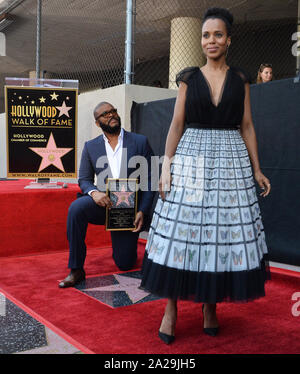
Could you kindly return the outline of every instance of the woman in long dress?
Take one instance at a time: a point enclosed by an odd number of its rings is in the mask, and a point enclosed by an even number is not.
[[[142,287],[152,293],[168,299],[167,305],[159,330],[159,337],[168,344],[174,341],[177,315],[177,300],[190,300],[203,303],[203,327],[206,334],[214,336],[220,331],[216,313],[216,304],[223,301],[247,302],[265,295],[264,283],[270,276],[265,262],[267,253],[264,230],[258,203],[254,178],[262,190],[261,195],[265,197],[270,193],[270,182],[261,171],[258,156],[256,137],[251,115],[249,78],[243,70],[226,65],[226,57],[231,41],[231,29],[233,18],[230,12],[221,8],[210,8],[205,13],[202,29],[202,47],[208,62],[202,67],[188,67],[177,75],[178,92],[172,120],[166,141],[165,154],[160,181],[160,192],[150,228],[142,270]]]

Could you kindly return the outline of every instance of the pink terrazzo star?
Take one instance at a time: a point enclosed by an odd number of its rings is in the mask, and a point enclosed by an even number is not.
[[[134,192],[126,192],[124,184],[121,189],[121,192],[114,192],[114,195],[116,195],[118,199],[117,203],[116,201],[116,206],[120,205],[121,203],[125,203],[129,206],[131,206],[131,205],[128,199],[133,193]]]
[[[54,138],[52,133],[51,133],[46,147],[45,148],[37,147],[39,148],[29,147],[29,149],[30,149],[37,154],[42,157],[42,159],[38,172],[39,172],[44,169],[48,166],[52,164],[60,170],[64,172],[65,172],[61,159],[61,157],[69,152],[74,148],[57,148]]]
[[[68,112],[69,112],[70,109],[72,109],[72,107],[67,107],[65,102],[64,100],[62,106],[58,107],[60,106],[56,106],[56,107],[59,111],[60,112],[58,117],[62,116],[63,115],[67,115],[65,116],[70,117]]]
[[[113,274],[114,278],[118,281],[118,284],[115,284],[107,286],[101,286],[93,288],[89,288],[83,291],[125,291],[132,302],[132,303],[136,303],[144,298],[150,294],[138,288],[140,286],[141,280],[135,278],[123,276],[117,275],[119,274]]]

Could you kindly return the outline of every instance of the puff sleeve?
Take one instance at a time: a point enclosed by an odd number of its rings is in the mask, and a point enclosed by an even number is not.
[[[234,69],[235,71],[242,79],[244,83],[248,83],[251,84],[252,82],[252,81],[251,77],[249,73],[243,69],[239,67],[233,67],[233,71]]]
[[[180,82],[184,82],[184,83],[188,84],[189,81],[191,77],[195,72],[199,71],[199,67],[187,67],[179,72],[176,76],[176,83],[178,87],[180,83]]]

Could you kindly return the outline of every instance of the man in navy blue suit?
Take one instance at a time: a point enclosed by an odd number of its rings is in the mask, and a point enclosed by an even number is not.
[[[88,223],[104,225],[106,216],[106,207],[111,207],[111,202],[106,193],[106,178],[128,178],[138,172],[139,176],[140,188],[138,192],[138,207],[135,222],[135,229],[131,231],[111,231],[111,236],[113,252],[112,256],[119,269],[125,271],[133,268],[137,258],[137,245],[139,233],[143,226],[145,215],[149,214],[152,206],[154,195],[151,186],[151,157],[153,153],[145,136],[125,131],[121,126],[121,121],[116,109],[109,103],[102,102],[94,109],[95,124],[103,130],[103,134],[85,143],[82,154],[79,172],[79,185],[82,191],[81,196],[71,204],[68,212],[67,227],[67,235],[69,243],[69,261],[68,266],[71,270],[68,276],[58,284],[60,288],[71,287],[85,279],[84,263],[86,256],[86,248],[85,239]],[[97,178],[97,187],[95,183],[95,174]]]

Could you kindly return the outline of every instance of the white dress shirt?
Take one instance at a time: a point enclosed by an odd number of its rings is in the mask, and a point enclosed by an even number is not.
[[[119,178],[120,174],[120,170],[121,166],[122,156],[123,143],[124,131],[122,127],[120,133],[118,137],[118,142],[114,150],[112,149],[111,145],[110,145],[107,137],[103,133],[104,144],[105,142],[105,147],[109,165],[112,173],[112,177],[115,178]],[[87,193],[91,196],[91,193],[98,190],[92,190]]]
[[[118,142],[114,150],[112,149],[111,145],[110,145],[107,137],[103,133],[103,137],[105,144],[106,152],[109,164],[112,174],[113,178],[119,178],[120,174],[120,166],[121,168],[122,153],[123,139],[124,131],[122,127],[120,133],[118,137]]]

